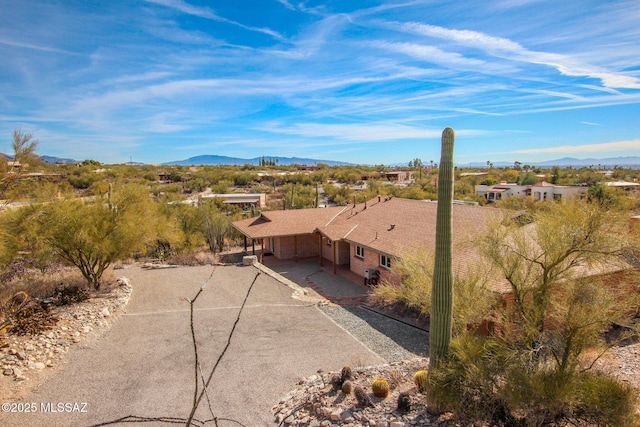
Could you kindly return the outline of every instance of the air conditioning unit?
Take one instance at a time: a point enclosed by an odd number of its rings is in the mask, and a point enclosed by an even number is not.
[[[380,276],[380,273],[378,269],[367,269],[365,270],[364,279],[364,284],[366,285],[371,284],[376,285]]]

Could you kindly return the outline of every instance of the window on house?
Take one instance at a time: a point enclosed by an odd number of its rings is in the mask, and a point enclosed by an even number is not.
[[[331,239],[327,239],[327,245],[330,246],[331,246],[332,242],[332,241]]]
[[[355,256],[360,258],[364,258],[364,248],[360,246],[356,246],[355,249]]]
[[[380,264],[381,266],[386,268],[389,269],[391,268],[391,258],[385,255],[381,255],[380,258]]]

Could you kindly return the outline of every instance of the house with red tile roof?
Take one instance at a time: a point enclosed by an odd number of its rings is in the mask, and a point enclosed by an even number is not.
[[[265,211],[257,217],[234,222],[233,226],[248,239],[260,246],[261,254],[269,253],[280,259],[318,257],[319,263],[332,265],[335,274],[337,266],[348,266],[350,271],[364,278],[368,271],[378,270],[381,277],[393,281],[392,269],[394,261],[412,251],[435,248],[435,237],[437,202],[389,197],[378,197],[362,203],[339,207],[312,209]],[[454,264],[460,268],[479,257],[471,239],[501,217],[502,211],[496,209],[462,204],[453,204],[453,224]]]

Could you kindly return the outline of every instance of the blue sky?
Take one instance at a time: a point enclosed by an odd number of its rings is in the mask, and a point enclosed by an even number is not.
[[[456,130],[455,162],[459,163],[497,161],[530,163],[564,157],[597,158],[640,155],[640,5],[639,1],[559,0],[396,1],[194,0],[58,1],[0,0],[0,151],[10,152],[12,130],[19,128],[33,133],[40,141],[39,153],[77,159],[94,159],[106,163],[137,162],[160,163],[209,153],[249,159],[258,156],[306,157],[366,164],[392,164],[417,158],[439,162],[441,129],[449,125]]]

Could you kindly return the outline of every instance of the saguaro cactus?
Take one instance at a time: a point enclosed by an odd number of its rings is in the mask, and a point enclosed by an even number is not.
[[[438,197],[436,227],[436,237],[435,264],[433,272],[429,346],[430,346],[430,369],[437,368],[439,362],[449,351],[452,329],[453,287],[452,258],[452,209],[454,178],[453,162],[454,132],[452,128],[448,127],[443,130],[441,142],[441,156],[438,179]]]

